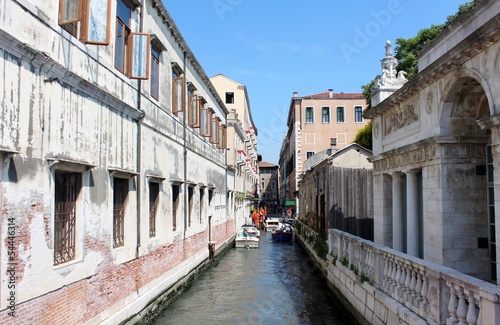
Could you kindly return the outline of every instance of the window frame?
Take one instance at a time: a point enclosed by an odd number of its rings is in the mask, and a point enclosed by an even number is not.
[[[235,96],[234,92],[225,92],[225,104],[234,104],[235,102]]]
[[[188,125],[193,128],[199,128],[200,126],[200,116],[201,100],[200,96],[195,93],[188,96]]]
[[[161,186],[159,182],[154,182],[150,181],[148,185],[149,195],[149,238],[153,238],[156,237],[158,228],[157,225],[158,207],[160,198]],[[152,191],[153,189],[154,187],[154,191]]]
[[[220,118],[217,117],[212,115],[211,121],[210,134],[209,142],[213,144],[218,144],[219,140],[219,132],[220,122]]]
[[[180,183],[172,183],[171,187],[172,195],[171,199],[172,207],[172,230],[175,232],[177,229],[177,213],[179,208],[180,202],[180,198],[181,188]]]
[[[306,160],[315,155],[315,152],[313,151],[307,151],[306,154]]]
[[[112,232],[113,248],[119,248],[125,246],[125,230],[126,208],[128,197],[130,191],[129,184],[129,179],[125,178],[117,177],[113,177],[113,225]],[[118,185],[123,185],[123,188],[117,188]],[[118,193],[118,190],[123,191]]]
[[[227,128],[226,126],[221,124],[218,129],[219,131],[219,138],[217,144],[217,148],[220,149],[225,149],[226,147],[226,140],[227,132],[226,134]]]
[[[363,115],[362,117],[363,110],[363,106],[359,105],[355,105],[354,108],[354,119],[355,123],[363,123]],[[359,112],[357,111],[358,107],[360,109]],[[358,120],[358,119],[358,114],[360,118],[360,120]]]
[[[314,107],[312,106],[307,106],[305,112],[305,123],[310,124],[314,123]]]
[[[174,73],[173,75],[172,82],[172,113],[177,116],[178,116],[178,114],[184,111],[184,103],[185,99],[184,84],[185,84],[184,79],[184,75],[182,74],[176,77]]]
[[[215,112],[210,108],[204,108],[204,107],[200,109],[200,135],[204,136],[205,137],[210,137],[211,131],[211,122],[212,116]]]
[[[160,68],[161,52],[162,52],[158,46],[154,44],[151,44],[151,59],[150,63],[151,67],[150,74],[151,78],[150,79],[150,94],[155,100],[159,101],[160,77]]]
[[[107,3],[105,13],[97,12],[96,7],[91,7],[91,3],[95,5],[96,1],[86,0],[76,0],[78,8],[76,14],[70,17],[65,17],[65,7],[75,3],[75,1],[69,0],[60,0],[59,4],[58,23],[60,26],[74,37],[86,44],[99,45],[110,45],[111,17],[111,0],[100,0]],[[91,28],[93,27],[96,29],[104,27],[105,33],[103,39],[89,39],[92,35]],[[72,33],[64,27],[69,24],[75,24],[75,33]],[[95,26],[97,22],[102,22],[100,21],[105,20],[105,24],[100,26]],[[105,19],[99,19],[101,15],[105,16]],[[82,18],[86,16],[86,20]]]
[[[336,109],[336,122],[340,124],[346,122],[345,119],[345,107],[343,106],[337,106]],[[342,118],[342,120],[339,119],[340,115]],[[341,112],[341,116],[340,114]]]
[[[58,266],[76,260],[77,254],[77,231],[78,223],[77,219],[79,198],[81,194],[83,177],[82,173],[70,171],[56,170],[54,174],[54,218],[53,222],[54,226],[54,242],[53,265]],[[74,181],[73,190],[68,193],[68,188],[64,191],[59,185],[58,177],[69,176],[74,177]],[[61,196],[71,196],[70,200],[66,200],[62,199],[58,201]],[[62,220],[57,216],[63,216]],[[70,205],[70,209],[66,208]]]
[[[327,124],[331,123],[330,112],[330,107],[327,106],[323,106],[321,109],[322,123]],[[325,113],[325,108],[327,113],[326,115]],[[326,120],[325,118],[326,116]]]

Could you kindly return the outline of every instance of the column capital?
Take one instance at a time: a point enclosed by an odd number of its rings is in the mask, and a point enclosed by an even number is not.
[[[403,172],[403,173],[407,175],[414,175],[421,171],[421,169],[405,169],[401,171]]]

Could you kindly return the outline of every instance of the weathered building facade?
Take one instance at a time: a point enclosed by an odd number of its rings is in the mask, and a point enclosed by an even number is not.
[[[210,78],[210,79],[216,90],[229,112],[227,119],[227,136],[229,140],[227,144],[227,164],[234,172],[234,183],[229,185],[234,187],[234,195],[233,195],[235,207],[234,211],[237,219],[238,226],[244,224],[244,219],[249,215],[250,211],[254,205],[255,198],[259,196],[260,192],[257,186],[259,172],[258,167],[259,156],[257,152],[257,129],[252,118],[249,97],[246,86],[238,82],[233,80],[222,74],[219,74]]]
[[[1,173],[0,200],[2,207],[0,285],[0,323],[73,324],[119,323],[132,317],[150,302],[208,259],[210,246],[213,251],[224,246],[234,234],[234,213],[227,213],[226,124],[227,109],[184,40],[162,2],[157,0],[135,1],[32,1],[0,0],[0,91],[1,122],[0,131]]]
[[[334,228],[373,241],[373,216],[372,165],[368,160],[371,156],[371,152],[358,144],[354,143],[342,149],[335,151],[315,164],[308,167],[304,173],[299,185],[299,197],[301,202],[300,209],[301,221],[326,236],[328,229]]]
[[[327,92],[299,97],[298,92],[294,93],[290,103],[287,121],[288,130],[283,140],[279,155],[280,177],[280,201],[285,202],[295,202],[299,189],[298,185],[302,174],[305,170],[304,165],[306,160],[314,155],[331,147],[333,141],[338,149],[342,149],[352,142],[357,131],[369,122],[363,118],[362,113],[366,106],[366,101],[362,93],[336,93],[330,88]],[[299,206],[295,207],[300,210]]]

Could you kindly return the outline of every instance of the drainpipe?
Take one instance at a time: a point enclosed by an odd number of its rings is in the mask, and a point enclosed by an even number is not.
[[[136,122],[137,124],[137,145],[136,170],[138,174],[137,181],[137,187],[136,194],[137,200],[136,223],[137,228],[136,239],[136,258],[140,257],[141,235],[141,190],[142,162],[141,158],[142,154],[142,121],[145,116],[145,111],[142,110],[142,96],[141,92],[142,88],[142,80],[140,79],[138,80],[137,99],[137,108],[141,113]],[[143,32],[144,8],[140,8],[140,32]]]
[[[183,173],[184,187],[184,239],[186,239],[187,227],[187,216],[188,201],[187,166],[187,125],[186,127],[187,111],[186,113],[187,107],[186,103],[187,97],[187,88],[186,90],[187,81],[186,66],[187,54],[185,50],[183,53],[183,70],[186,77],[183,84],[182,92],[183,102],[182,101],[183,109],[183,165],[184,169]]]

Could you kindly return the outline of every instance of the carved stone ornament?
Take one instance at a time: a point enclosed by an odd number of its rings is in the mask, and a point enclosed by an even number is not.
[[[380,130],[380,126],[378,122],[377,121],[374,125],[374,135],[375,139],[378,139]]]
[[[431,91],[429,91],[426,98],[426,112],[429,114],[431,114],[433,109],[433,98],[434,100],[433,92]]]
[[[411,105],[406,105],[402,108],[398,108],[396,111],[391,114],[387,115],[385,122],[386,127],[385,131],[385,135],[389,135],[389,134],[409,125],[413,124],[419,120],[419,116],[414,104],[409,104]]]
[[[376,76],[375,82],[374,89],[377,89],[387,87],[392,88],[396,86],[400,86],[404,84],[407,80],[405,76],[407,74],[405,71],[401,71],[397,72],[396,68],[398,64],[398,60],[393,56],[392,51],[392,46],[389,40],[388,40],[385,47],[386,49],[386,56],[381,60],[382,70],[382,74]]]

